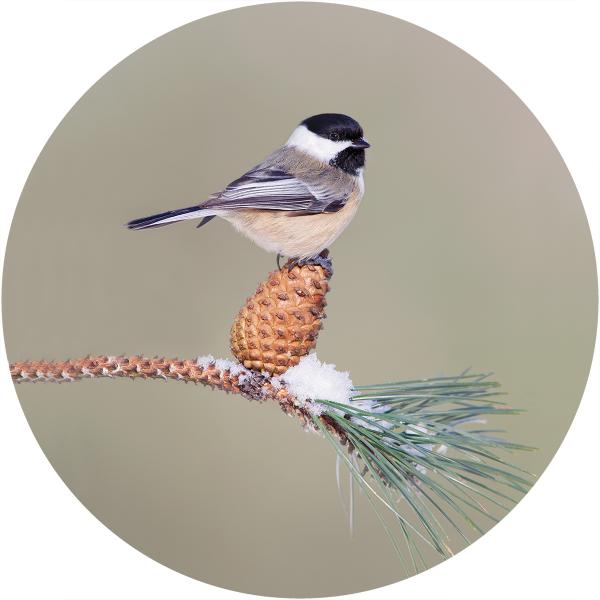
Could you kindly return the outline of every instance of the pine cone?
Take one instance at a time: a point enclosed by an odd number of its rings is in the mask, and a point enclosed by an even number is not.
[[[313,349],[324,317],[325,296],[329,288],[328,280],[331,276],[331,270],[319,264],[293,265],[288,263],[279,270],[271,272],[266,281],[260,284],[255,294],[249,298],[238,314],[231,329],[230,342],[232,352],[246,368],[262,371],[277,375],[283,373],[290,367],[298,364],[300,358]]]

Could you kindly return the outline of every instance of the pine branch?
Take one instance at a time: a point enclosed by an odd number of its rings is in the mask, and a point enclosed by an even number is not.
[[[466,531],[471,529],[477,536],[484,531],[473,519],[473,513],[492,523],[498,521],[489,509],[507,511],[531,485],[533,477],[505,461],[498,452],[530,449],[493,435],[480,425],[489,416],[519,413],[501,401],[497,383],[487,379],[487,375],[462,374],[456,377],[445,377],[354,387],[349,402],[341,403],[317,398],[300,400],[291,393],[283,379],[246,368],[229,360],[215,360],[212,356],[193,359],[148,358],[141,356],[89,356],[85,358],[57,362],[39,361],[20,361],[9,365],[14,382],[70,382],[86,378],[117,377],[175,380],[202,384],[259,401],[276,401],[286,414],[295,415],[306,428],[321,432],[332,445],[351,475],[366,492],[371,504],[381,503],[398,521],[404,540],[405,557],[382,517],[378,514],[398,553],[414,572],[425,566],[419,546],[428,546],[445,558],[453,553],[447,542],[447,529],[455,530],[465,542],[470,541]]]
[[[200,357],[196,359],[184,359],[160,357],[91,355],[87,357],[62,361],[16,361],[9,365],[12,379],[16,383],[35,383],[39,382],[62,383],[102,377],[117,378],[173,380],[206,385],[212,388],[235,394],[240,394],[250,400],[259,401],[276,401],[285,413],[297,417],[306,428],[314,429],[311,415],[306,406],[301,406],[287,388],[268,374],[245,368],[238,363],[223,359],[215,359],[211,356]],[[324,424],[344,443],[345,434],[335,430],[330,420],[325,417]]]

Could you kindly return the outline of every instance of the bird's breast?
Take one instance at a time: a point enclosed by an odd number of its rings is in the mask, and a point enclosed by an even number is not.
[[[283,211],[248,209],[231,211],[220,215],[231,223],[238,230],[264,249],[271,252],[277,252],[290,257],[304,258],[316,255],[332,244],[348,225],[357,212],[363,193],[362,176],[345,205],[337,212],[313,214],[300,214]]]

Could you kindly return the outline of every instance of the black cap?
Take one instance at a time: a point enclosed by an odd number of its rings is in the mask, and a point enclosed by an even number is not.
[[[308,130],[321,137],[337,141],[350,141],[362,138],[363,134],[362,128],[358,122],[352,118],[346,115],[337,113],[324,113],[309,117],[300,124],[306,126]]]

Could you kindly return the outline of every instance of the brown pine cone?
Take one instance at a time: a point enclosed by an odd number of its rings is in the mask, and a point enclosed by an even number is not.
[[[318,333],[321,328],[326,303],[325,296],[329,288],[328,280],[331,276],[331,270],[319,264],[291,265],[289,262],[279,270],[271,272],[266,281],[260,284],[255,294],[249,298],[238,314],[231,329],[230,342],[232,352],[246,368],[280,375],[290,367],[298,364],[301,358],[315,347]]]

